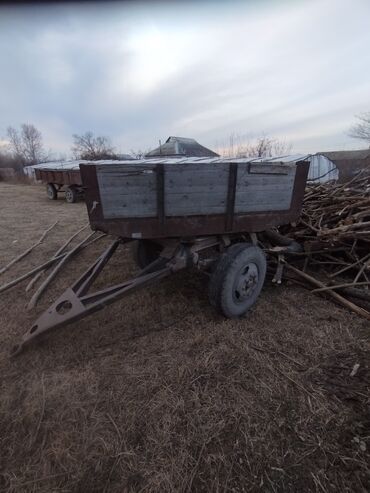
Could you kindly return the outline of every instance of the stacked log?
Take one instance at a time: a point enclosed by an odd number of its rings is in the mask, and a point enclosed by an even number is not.
[[[304,200],[301,218],[297,223],[282,227],[279,231],[301,245],[302,252],[284,252],[285,262],[294,268],[294,276],[298,276],[303,281],[315,286],[314,292],[331,295],[335,293],[349,300],[355,300],[360,307],[370,310],[370,167],[359,172],[352,180],[344,184],[327,183],[323,184],[312,184],[307,187]],[[281,248],[270,248],[270,253],[281,253]],[[310,281],[296,271],[303,273],[314,279]],[[293,270],[288,268],[291,274]]]

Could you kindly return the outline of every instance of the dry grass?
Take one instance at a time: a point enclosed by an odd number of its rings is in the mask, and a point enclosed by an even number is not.
[[[0,353],[1,396],[0,403],[0,490],[8,492],[112,492],[259,491],[280,492],[315,491],[319,492],[370,491],[369,455],[370,443],[369,395],[369,328],[367,322],[297,287],[275,287],[267,282],[260,299],[247,318],[236,321],[225,320],[214,313],[207,301],[207,280],[196,273],[180,273],[147,291],[139,292],[70,327],[55,333],[14,360],[10,361],[7,354],[32,321],[92,260],[105,246],[104,239],[79,255],[59,277],[32,314],[23,309],[30,295],[23,292],[27,282],[1,295],[0,325],[2,343]],[[85,204],[68,205],[62,200],[49,202],[40,188],[0,183],[0,261],[5,264],[39,238],[40,232],[57,219],[61,222],[51,233],[47,242],[1,277],[4,282],[52,254],[68,236],[86,222]],[[100,284],[119,281],[135,270],[126,246],[113,260]],[[349,376],[355,363],[361,365],[355,377]]]

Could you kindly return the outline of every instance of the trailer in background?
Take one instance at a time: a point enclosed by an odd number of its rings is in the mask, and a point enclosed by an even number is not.
[[[84,196],[84,188],[82,182],[79,165],[90,162],[85,160],[75,160],[73,161],[63,161],[43,163],[31,166],[25,168],[27,176],[45,184],[47,195],[50,200],[56,200],[59,193],[64,193],[67,203],[73,203]],[[111,164],[117,161],[113,160],[101,160],[96,162],[102,165],[107,164]],[[123,155],[126,161],[135,160],[131,156]]]
[[[61,192],[65,194],[65,198],[68,203],[72,203],[76,202],[78,198],[83,196],[83,187],[79,167],[79,163],[68,166],[65,168],[53,169],[47,168],[35,168],[35,176],[36,180],[40,181],[46,185],[47,196],[51,200],[56,200]]]

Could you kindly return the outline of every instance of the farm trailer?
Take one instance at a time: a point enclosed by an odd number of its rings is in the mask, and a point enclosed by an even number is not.
[[[83,194],[83,189],[81,176],[79,166],[77,163],[64,168],[60,167],[56,168],[50,167],[35,167],[35,176],[38,181],[40,181],[46,185],[46,189],[47,195],[50,200],[56,200],[58,197],[58,193],[63,192],[65,193],[65,198],[68,203],[72,203],[76,202],[77,198]]]
[[[84,196],[84,190],[79,165],[90,162],[85,160],[77,160],[73,161],[62,161],[58,162],[42,163],[32,166],[36,180],[40,181],[46,185],[46,189],[47,195],[50,200],[56,200],[59,193],[64,193],[66,201],[69,203],[73,203],[77,201],[77,199]],[[100,160],[95,162],[100,165],[116,163],[116,160]],[[135,159],[125,155],[125,161],[129,162]]]
[[[258,241],[257,234],[296,220],[300,214],[309,166],[309,161],[291,161],[267,163],[260,160],[208,158],[180,158],[176,159],[151,159],[102,165],[97,163],[80,164],[81,174],[91,229],[104,232],[115,237],[111,245],[72,286],[67,289],[33,324],[13,353],[17,354],[34,339],[51,330],[74,322],[143,287],[158,281],[184,268],[194,268],[209,273],[209,296],[211,304],[225,316],[230,318],[243,316],[258,298],[264,282],[266,271],[266,259]],[[140,271],[134,278],[89,294],[91,286],[120,244],[135,241],[134,255]]]

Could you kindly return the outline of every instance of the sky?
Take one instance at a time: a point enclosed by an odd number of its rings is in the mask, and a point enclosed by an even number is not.
[[[170,135],[192,137],[210,148],[219,150],[227,145],[230,135],[237,135],[245,142],[251,142],[262,134],[291,143],[293,152],[311,153],[321,151],[362,148],[367,146],[346,135],[357,114],[370,110],[370,0],[269,0],[231,1],[148,2],[98,2],[9,5],[0,6],[0,137],[4,142],[8,125],[17,127],[22,123],[32,123],[41,130],[46,148],[58,153],[69,154],[73,135],[91,130],[96,134],[110,137],[118,152],[153,148]]]

